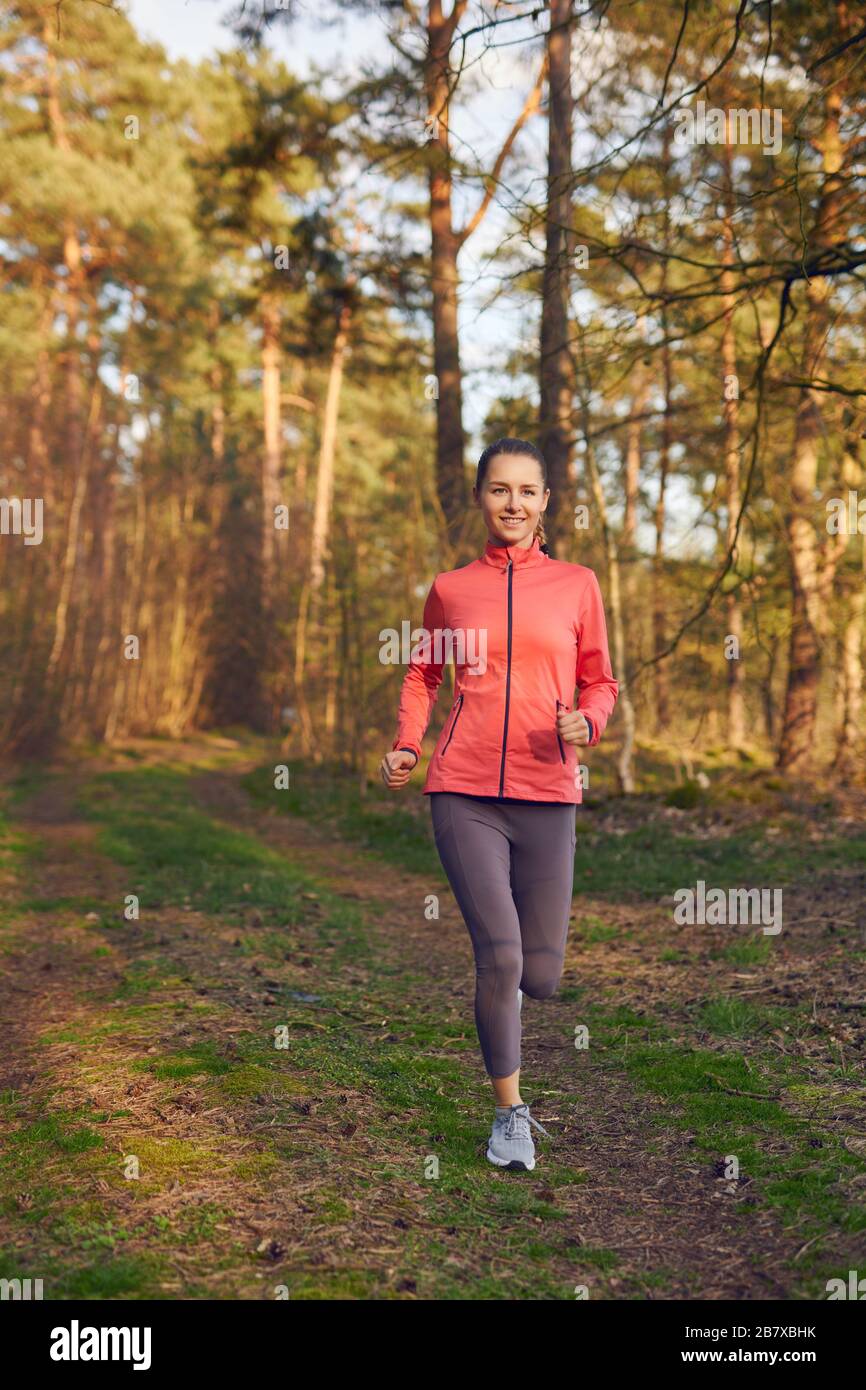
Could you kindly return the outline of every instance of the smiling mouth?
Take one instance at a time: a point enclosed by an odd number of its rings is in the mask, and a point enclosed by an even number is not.
[[[500,519],[504,525],[513,525],[522,524],[526,521],[525,517],[516,518],[502,517]]]

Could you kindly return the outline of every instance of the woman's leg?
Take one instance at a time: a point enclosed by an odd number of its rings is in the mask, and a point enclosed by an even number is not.
[[[573,895],[576,804],[564,803],[560,805],[512,806],[509,813],[511,836],[511,891],[520,923],[523,966],[520,986],[524,993],[536,999],[548,998],[555,992],[561,977]]]
[[[518,1005],[518,989],[524,965],[521,944],[521,928],[511,888],[511,846],[503,806],[452,793],[430,793],[432,823],[438,853],[471,937],[476,967],[475,1020],[484,1063],[500,1104],[520,1104],[518,1079],[520,1062],[520,1015]]]

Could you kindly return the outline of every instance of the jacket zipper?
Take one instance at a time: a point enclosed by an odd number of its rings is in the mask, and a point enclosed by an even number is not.
[[[465,693],[461,692],[458,701],[455,715],[453,719],[450,731],[447,739],[442,751],[442,756],[444,756],[455,730],[457,722],[462,711],[463,702],[465,697]]]
[[[557,739],[559,746],[560,756],[563,763],[566,761],[563,744],[562,740],[557,728]],[[556,704],[557,713],[558,712],[562,703],[557,697]]]
[[[499,797],[503,796],[506,750],[510,697],[510,682],[512,651],[512,590],[513,568],[511,556],[509,554],[507,567],[508,571],[508,609],[506,693],[499,791]]]

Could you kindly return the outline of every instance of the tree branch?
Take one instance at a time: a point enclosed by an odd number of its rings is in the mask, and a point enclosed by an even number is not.
[[[545,54],[536,82],[500,151],[491,173],[486,180],[487,186],[484,196],[477,210],[461,232],[455,233],[458,250],[478,227],[488,209],[505,162],[520,131],[530,116],[539,110],[541,93],[547,73],[548,60]]]

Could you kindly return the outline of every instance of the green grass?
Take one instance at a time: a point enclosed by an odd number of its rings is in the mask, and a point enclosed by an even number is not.
[[[652,898],[671,894],[681,887],[694,885],[701,878],[710,886],[726,888],[744,885],[778,885],[798,881],[810,874],[826,873],[866,863],[866,836],[830,838],[815,845],[794,836],[763,842],[750,828],[711,841],[675,832],[669,824],[650,824],[614,837],[586,829],[577,838],[575,887],[620,900],[635,895]]]
[[[316,892],[317,881],[255,838],[224,825],[189,804],[188,773],[163,767],[147,767],[92,777],[80,791],[80,813],[100,824],[98,843],[102,852],[129,870],[128,892],[138,895],[142,922],[150,909],[166,907],[191,908],[241,927],[254,907],[272,944],[279,941],[283,952],[292,945],[291,928],[319,917],[303,894]],[[366,948],[359,910],[334,894],[316,896],[327,912],[315,925],[321,944],[333,951],[335,964],[358,959]],[[129,982],[129,988],[147,987],[144,974]]]
[[[698,1028],[720,1038],[729,1037],[753,1041],[776,1028],[790,1027],[795,1015],[792,1009],[779,1007],[769,1008],[751,1003],[747,1000],[725,996],[705,1000],[695,1017]]]
[[[443,1030],[406,1002],[421,995],[407,976],[377,962],[362,913],[253,838],[214,821],[188,803],[188,774],[164,768],[137,768],[90,778],[80,790],[82,812],[99,824],[99,847],[129,872],[127,888],[141,898],[140,926],[147,930],[150,908],[192,908],[222,920],[244,918],[243,941],[254,955],[261,944],[274,956],[294,926],[302,926],[317,962],[328,964],[312,984],[303,976],[274,990],[282,1005],[264,1012],[257,1027],[233,1036],[231,1056],[216,1042],[198,1039],[168,1047],[158,1044],[159,1027],[181,1001],[140,1002],[166,985],[173,989],[184,982],[165,947],[157,956],[145,940],[109,989],[116,1006],[107,1020],[98,1015],[89,1034],[55,1028],[45,1039],[75,1038],[89,1056],[96,1054],[99,1038],[155,1036],[158,1051],[127,1064],[161,1083],[165,1104],[180,1086],[231,1107],[264,1098],[272,1120],[293,1120],[293,1128],[261,1135],[262,1152],[244,1155],[236,1170],[243,1181],[277,1180],[284,1164],[295,1179],[299,1162],[333,1176],[304,1219],[314,1229],[337,1231],[349,1226],[366,1193],[386,1185],[396,1195],[426,1185],[424,1230],[410,1220],[401,1234],[396,1273],[377,1293],[396,1297],[401,1284],[427,1298],[571,1298],[571,1285],[553,1271],[567,1261],[570,1278],[590,1280],[593,1260],[571,1246],[568,1224],[550,1202],[539,1202],[530,1187],[494,1182],[479,1158],[479,1113],[489,1110],[488,1092],[476,1066],[468,1074],[458,1059],[428,1055],[426,1045],[451,1038],[475,1059],[475,1040],[464,1024]],[[140,1297],[164,1277],[165,1266],[122,1262],[123,1231],[105,1213],[81,1225],[61,1225],[71,1252],[54,1267],[55,1286],[99,1297]],[[376,1098],[365,1110],[363,1138],[391,1156],[386,1166],[365,1163],[360,1153],[346,1168],[343,1146],[309,1147],[291,1104],[299,1097],[318,1093],[318,1111],[341,1129],[352,1115],[338,1099],[342,1091]],[[131,1133],[123,1146],[141,1162],[142,1186],[187,1178],[216,1161],[208,1149]],[[507,1234],[508,1276],[471,1272],[476,1240],[493,1240],[498,1251],[504,1222],[533,1221],[538,1214],[544,1222],[531,1239]],[[286,1275],[293,1297],[334,1297],[336,1289],[355,1287],[354,1276],[340,1272]],[[366,964],[376,976],[373,999],[347,983],[339,964]],[[92,1240],[103,1240],[116,1277],[97,1277],[87,1251]],[[20,1130],[37,1167],[61,1119],[50,1132]],[[546,1185],[574,1184],[585,1177],[554,1163],[545,1174]],[[274,1047],[274,1023],[288,1023],[289,1049]],[[353,1026],[360,1019],[388,1018],[386,1026],[366,1029]],[[440,1165],[436,1180],[424,1177],[430,1154]],[[318,994],[318,1002],[297,1001],[292,996],[301,992]],[[245,918],[251,906],[259,914],[254,927]],[[316,892],[314,912],[304,892]],[[364,1277],[365,1297],[376,1286]]]
[[[748,937],[731,943],[718,952],[712,953],[716,957],[734,966],[761,966],[769,961],[773,947],[770,937],[764,934],[753,937]]]
[[[113,1193],[124,1181],[117,1152],[107,1150],[101,1130],[110,1118],[93,1107],[66,1109],[56,1091],[40,1098],[39,1114],[13,1090],[3,1096],[10,1162],[0,1182],[2,1212],[35,1237],[29,1271],[41,1277],[42,1241],[64,1244],[50,1269],[50,1297],[122,1298],[167,1297],[161,1286],[178,1278],[166,1254],[181,1241],[190,1271],[184,1297],[210,1297],[207,1276],[223,1267],[237,1288],[263,1271],[262,1287],[286,1283],[292,1298],[395,1298],[405,1292],[432,1299],[572,1299],[578,1283],[600,1297],[618,1258],[608,1249],[576,1245],[570,1220],[557,1205],[557,1191],[591,1179],[547,1152],[543,1187],[490,1176],[479,1140],[479,1116],[489,1111],[489,1091],[478,1064],[475,1034],[467,1020],[445,1027],[418,1008],[424,969],[395,969],[379,959],[364,913],[259,841],[211,818],[190,804],[188,772],[134,763],[124,771],[89,777],[79,791],[83,813],[98,824],[100,849],[126,872],[124,891],[138,894],[142,909],[134,948],[104,902],[88,905],[120,958],[120,978],[95,988],[82,978],[83,997],[113,1006],[95,1011],[92,1024],[45,1026],[38,1041],[77,1043],[93,1068],[117,1068],[123,1045],[136,1045],[123,1074],[159,1085],[159,1105],[192,1090],[202,1107],[223,1106],[229,1115],[261,1103],[274,1128],[260,1131],[260,1149],[226,1157],[213,1145],[135,1134],[135,1100],[112,1114],[131,1121],[123,1146],[142,1163],[142,1193],[228,1165],[238,1184],[292,1183],[308,1172],[326,1179],[309,1199],[303,1229],[337,1241],[376,1194],[390,1194],[394,1211],[406,1211],[387,1279],[377,1269],[274,1269],[247,1247],[226,1240],[218,1203],[185,1208],[168,1225],[149,1217],[118,1220],[108,1199],[81,1199],[81,1183],[102,1176]],[[810,1096],[808,1064],[772,1050],[768,1040],[778,1027],[804,1037],[812,1026],[807,1015],[721,995],[705,998],[675,1021],[604,1001],[584,987],[561,990],[578,1023],[588,1024],[593,1064],[666,1101],[646,1125],[687,1131],[693,1155],[708,1166],[733,1153],[765,1202],[807,1239],[831,1227],[852,1235],[866,1229],[866,1215],[839,1181],[866,1170],[819,1122],[825,1088]],[[622,894],[623,883],[652,897],[700,877],[719,885],[791,863],[786,829],[763,860],[759,836],[707,841],[652,822],[644,829],[604,838],[584,826],[578,838],[577,869],[592,869],[592,891]],[[390,862],[442,876],[427,820],[372,795],[364,805],[343,778],[297,779],[294,792],[276,793],[264,768],[248,780],[257,802],[325,821]],[[157,908],[181,915],[186,907],[233,928],[238,966],[246,972],[251,960],[274,962],[276,1007],[250,1014],[245,1031],[220,1029],[238,1016],[230,999],[201,1001],[167,943],[154,941],[149,914]],[[315,1097],[317,1122],[341,1136],[355,1113],[343,1096],[364,1096],[362,1133],[324,1145],[308,1134],[295,1106]],[[799,1296],[818,1288],[826,1275],[819,1241],[789,1275]],[[773,943],[761,937],[725,947],[721,954],[734,965],[761,965]],[[663,1289],[676,1274],[661,1270],[624,1280],[616,1297],[632,1298]],[[587,944],[630,936],[591,914],[576,929]],[[838,840],[816,848],[833,865],[852,863],[858,840]],[[314,962],[308,974],[284,960],[299,939]],[[81,913],[88,898],[57,898],[41,911]],[[358,989],[342,965],[368,967],[373,988]],[[12,858],[33,854],[33,843],[12,834],[5,844]],[[277,1022],[288,1026],[289,1048],[274,1047]],[[414,1221],[419,1184],[424,1188],[423,1221]],[[175,1036],[179,1021],[189,1024],[186,1042]],[[15,1197],[24,1190],[31,1204],[20,1211]]]
[[[106,911],[106,905],[103,900],[94,897],[68,895],[70,896],[41,897],[37,896],[21,898],[18,904],[20,911],[55,913],[72,913],[82,916],[91,912],[100,913]]]
[[[257,804],[331,826],[343,837],[372,850],[390,862],[400,865],[409,871],[444,877],[433,840],[427,798],[411,799],[410,795],[395,796],[374,784],[363,799],[360,795],[357,781],[331,765],[315,766],[303,764],[291,769],[290,787],[278,790],[274,786],[273,765],[258,768],[243,779],[243,785]]]
[[[645,793],[631,801],[646,808],[645,824],[616,836],[593,829],[592,797],[576,813],[575,889],[620,901],[669,895],[701,878],[712,887],[779,885],[866,864],[866,830],[862,827],[847,835],[830,835],[816,844],[802,836],[802,821],[791,812],[779,811],[774,818],[782,833],[767,840],[751,826],[719,832],[711,839],[696,836],[653,814],[654,806],[683,799],[676,789],[665,797]],[[374,783],[362,799],[356,781],[334,767],[315,767],[301,763],[292,766],[292,785],[283,791],[273,788],[273,766],[262,766],[243,779],[252,798],[264,807],[332,825],[339,833],[387,861],[411,871],[439,878],[443,876],[432,835],[427,799],[407,792],[395,796]],[[715,804],[707,795],[703,803],[709,808]]]
[[[587,944],[601,943],[616,939],[624,940],[630,937],[631,933],[622,929],[616,925],[605,923],[598,915],[584,914],[579,917],[574,925],[574,935]]]
[[[710,1165],[732,1154],[738,1158],[741,1175],[758,1183],[761,1202],[776,1209],[782,1224],[802,1232],[803,1242],[834,1229],[853,1236],[866,1231],[866,1207],[850,1193],[863,1191],[858,1185],[845,1193],[844,1180],[866,1175],[866,1162],[852,1153],[821,1122],[819,1111],[827,1087],[811,1086],[809,1114],[801,1114],[795,1104],[812,1078],[808,1062],[761,1047],[762,1037],[783,1020],[793,1023],[792,1011],[754,1006],[739,1000],[708,998],[697,1011],[697,1022],[704,1035],[721,1040],[748,1039],[748,1064],[743,1053],[684,1045],[671,1026],[626,1008],[605,1009],[582,1004],[579,1021],[590,1026],[590,1046],[601,1045],[601,1066],[626,1072],[634,1083],[667,1101],[653,1122],[661,1129],[672,1124],[689,1133],[694,1154]],[[803,1297],[822,1297],[826,1280],[838,1272],[823,1254],[819,1240],[793,1271]],[[866,1088],[862,1115],[866,1119]],[[829,1081],[844,1081],[841,1073]]]

